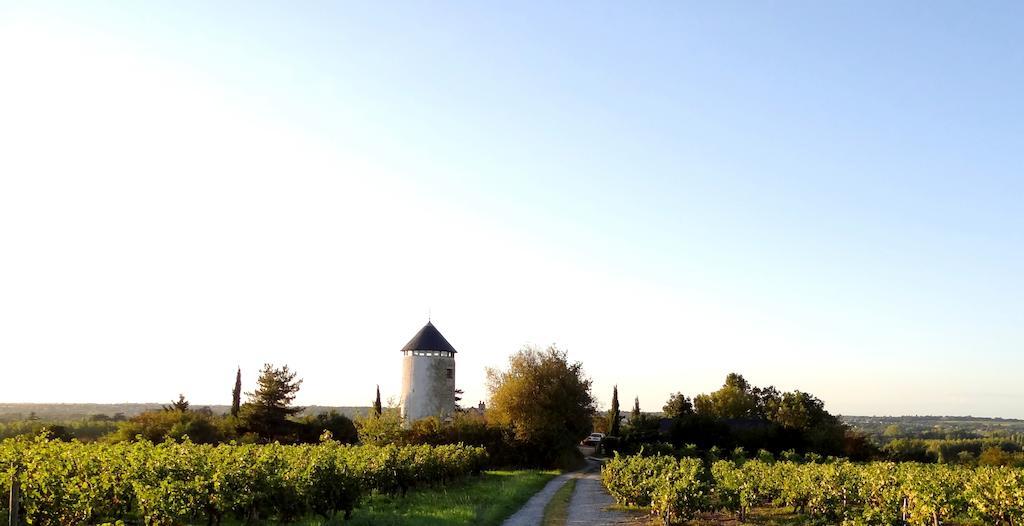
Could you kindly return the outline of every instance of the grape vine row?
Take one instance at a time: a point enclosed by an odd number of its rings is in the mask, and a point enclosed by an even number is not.
[[[958,519],[971,518],[993,525],[1019,526],[1024,524],[1024,470],[1005,467],[970,467],[929,464],[879,462],[860,464],[839,460],[817,464],[752,460],[738,464],[731,461],[717,461],[708,466],[700,460],[688,458],[679,460],[666,456],[615,456],[602,469],[602,479],[611,494],[622,505],[647,506],[667,524],[677,524],[705,511],[726,511],[735,513],[742,522],[749,510],[759,507],[788,507],[821,523],[848,526],[939,526]]]
[[[30,524],[44,526],[112,523],[121,520],[142,520],[147,526],[159,526],[200,522],[219,525],[223,518],[232,516],[246,522],[274,518],[283,523],[313,512],[328,519],[341,512],[349,516],[361,497],[372,491],[402,494],[415,485],[442,483],[480,472],[486,460],[485,449],[460,445],[428,446],[346,446],[330,441],[315,445],[198,445],[187,442],[154,445],[147,442],[112,444],[69,443],[37,438],[0,441],[0,490],[7,491],[13,476],[20,482],[25,520]]]

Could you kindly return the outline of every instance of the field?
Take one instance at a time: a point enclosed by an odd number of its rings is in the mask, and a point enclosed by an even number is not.
[[[603,469],[602,478],[609,491],[620,505],[649,508],[665,524],[680,524],[697,519],[707,519],[707,513],[729,513],[741,522],[757,524],[813,524],[937,526],[947,524],[1019,525],[1024,521],[1024,470],[1005,467],[970,468],[959,466],[880,462],[861,464],[840,460],[817,464],[751,461],[738,464],[731,461],[717,461],[708,468],[701,459],[660,456],[614,457]]]
[[[95,524],[120,520],[141,522],[153,526],[192,523],[219,524],[233,520],[291,522],[316,515],[328,521],[350,515],[360,504],[368,514],[381,507],[416,512],[416,502],[445,502],[413,494],[412,500],[401,499],[411,491],[432,490],[444,494],[450,485],[471,481],[484,486],[463,486],[462,507],[478,505],[468,488],[488,489],[496,497],[514,499],[529,486],[523,477],[503,478],[499,473],[477,478],[487,457],[484,449],[462,446],[344,446],[331,442],[313,446],[251,445],[206,446],[184,443],[81,444],[38,439],[0,441],[0,491],[7,493],[11,480],[18,480],[23,497],[23,516],[33,525]]]

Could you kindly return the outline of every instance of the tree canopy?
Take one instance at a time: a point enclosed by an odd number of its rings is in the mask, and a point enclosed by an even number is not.
[[[553,346],[544,349],[528,346],[509,357],[508,368],[503,370],[488,368],[487,383],[490,395],[488,406],[488,419],[496,424],[509,427],[517,440],[537,449],[540,454],[550,456],[547,460],[553,461],[568,450],[573,450],[576,443],[590,432],[595,408],[591,388],[591,380],[585,376],[580,362],[568,362],[567,353]]]
[[[675,442],[690,442],[706,447],[713,445],[732,446],[736,445],[777,450],[793,448],[827,454],[845,454],[851,456],[862,456],[870,454],[862,437],[853,433],[836,417],[825,410],[824,403],[813,395],[801,391],[781,392],[773,386],[763,387],[752,386],[741,374],[729,373],[720,389],[710,393],[700,394],[693,399],[692,410],[688,399],[680,393],[672,394],[664,409],[665,415],[674,420],[672,435]]]
[[[254,392],[246,393],[248,400],[242,407],[240,414],[247,430],[254,433],[267,440],[279,439],[290,434],[292,430],[288,418],[303,411],[302,407],[291,406],[303,380],[296,378],[297,374],[289,369],[287,365],[278,368],[266,363],[257,380],[258,387]]]
[[[693,406],[691,400],[681,393],[676,393],[670,394],[669,399],[663,407],[663,412],[666,417],[671,418],[678,418],[684,415],[691,414],[693,413]]]

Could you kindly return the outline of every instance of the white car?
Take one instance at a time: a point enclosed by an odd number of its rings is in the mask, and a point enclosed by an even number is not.
[[[601,442],[606,435],[602,433],[591,433],[588,437],[581,441],[581,445],[586,446],[593,447],[597,447]]]

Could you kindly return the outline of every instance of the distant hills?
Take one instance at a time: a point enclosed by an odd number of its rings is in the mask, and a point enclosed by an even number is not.
[[[111,417],[120,414],[126,417],[131,417],[146,411],[161,409],[166,404],[156,403],[132,403],[110,404],[76,403],[48,404],[34,403],[0,403],[0,421],[20,420],[29,418],[33,415],[40,420],[59,421],[87,419],[96,415],[104,415]],[[317,414],[334,410],[351,418],[358,415],[365,414],[370,406],[307,406],[302,414]],[[227,413],[231,407],[227,405],[206,405],[194,404],[194,408],[208,407],[216,414]]]
[[[1024,435],[1024,420],[1003,418],[960,416],[842,416],[842,420],[854,429],[871,437],[876,443],[883,444],[895,439],[904,438],[957,440],[964,439],[1009,437]]]
[[[95,415],[105,415],[112,418],[119,413],[129,418],[145,411],[161,409],[166,403],[130,403],[110,404],[76,403],[47,404],[42,403],[0,403],[0,421],[7,421],[25,419],[34,414],[37,419],[54,421],[87,419]],[[882,427],[894,424],[915,427],[962,427],[1010,427],[1024,431],[1024,420],[1007,418],[962,416],[866,416],[844,415],[839,417],[846,423],[855,427],[863,428]],[[351,418],[366,413],[370,406],[324,406],[314,405],[306,407],[302,414],[317,414],[334,410]],[[194,408],[208,407],[216,414],[228,413],[229,405],[206,405],[194,404]],[[650,413],[657,416],[661,413]]]

